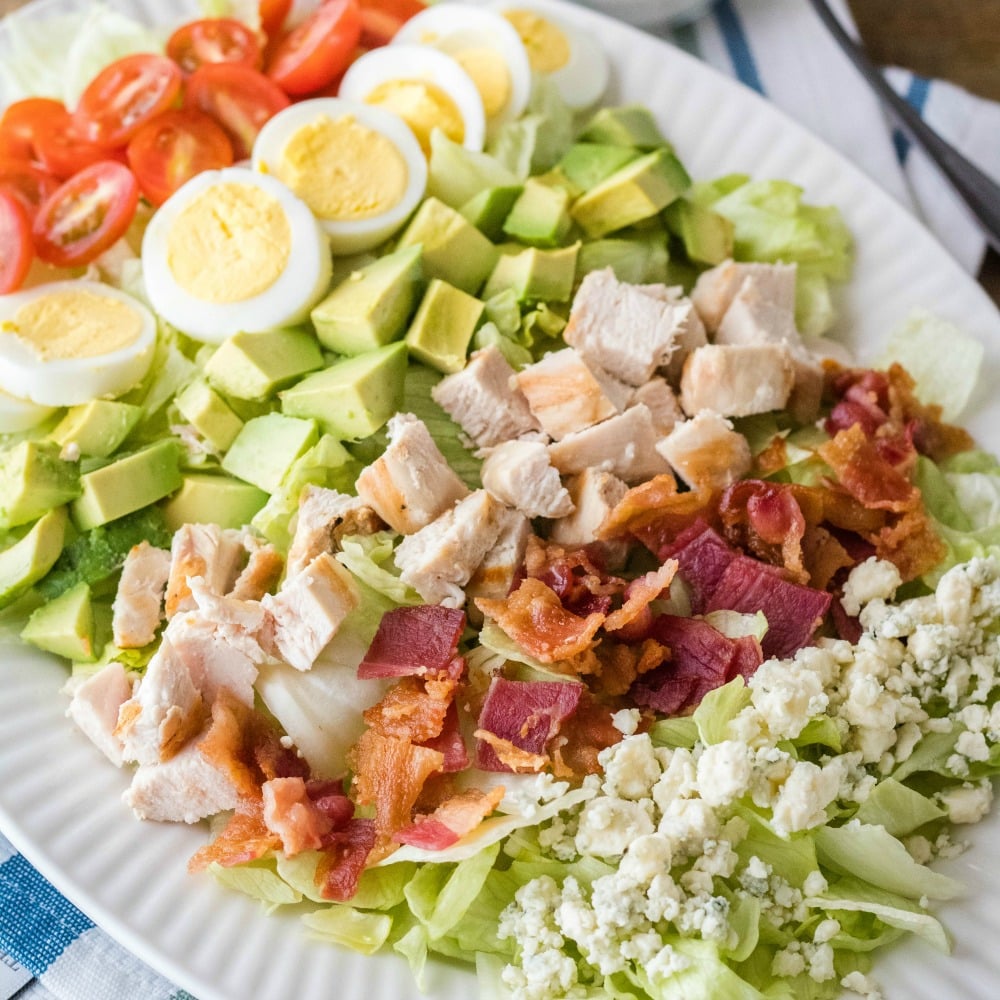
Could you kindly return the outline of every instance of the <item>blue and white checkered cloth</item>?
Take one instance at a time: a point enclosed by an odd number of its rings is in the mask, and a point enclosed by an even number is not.
[[[898,200],[924,219],[954,256],[971,273],[977,272],[986,246],[974,222],[926,158],[891,128],[871,92],[827,35],[805,0],[717,0],[710,14],[673,34],[675,42],[761,93],[841,151]],[[157,974],[106,935],[51,886],[0,835],[0,949],[35,978],[18,994],[19,1000],[190,1000],[190,996]],[[924,80],[902,71],[890,71],[890,80],[931,125],[988,173],[1000,175],[1000,105],[977,98],[949,84]]]

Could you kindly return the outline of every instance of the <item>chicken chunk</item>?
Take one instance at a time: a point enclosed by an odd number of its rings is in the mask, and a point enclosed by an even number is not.
[[[487,553],[469,581],[466,591],[468,597],[503,598],[509,593],[516,573],[523,563],[528,540],[532,533],[531,523],[525,515],[511,508],[504,508],[500,515],[500,531],[493,546]]]
[[[66,713],[89,739],[96,745],[113,764],[120,767],[124,763],[122,741],[115,731],[121,706],[132,697],[132,683],[121,663],[111,662],[76,687]]]
[[[497,540],[501,528],[504,506],[483,488],[472,493],[423,529],[403,539],[395,553],[395,560],[404,582],[412,586],[426,602],[459,608],[466,598],[463,589]]]
[[[431,391],[432,397],[462,428],[466,435],[480,448],[487,448],[539,429],[539,424],[531,412],[522,392],[512,380],[515,376],[514,370],[497,347],[491,345],[472,354],[465,368],[442,379]]]
[[[627,483],[641,482],[668,470],[668,465],[654,447],[660,436],[657,432],[649,409],[641,402],[620,414],[592,427],[570,435],[548,446],[551,463],[563,474],[576,474],[593,467],[609,471]]]
[[[511,441],[500,445],[492,450],[483,463],[481,475],[484,488],[495,497],[529,517],[562,517],[573,509],[569,495],[562,485],[558,471],[552,466],[546,445],[536,441]]]
[[[604,387],[577,351],[571,347],[546,355],[543,359],[522,369],[515,378],[533,414],[544,431],[553,439],[558,440],[575,431],[581,430],[618,413],[619,409],[605,391]]]
[[[290,578],[303,569],[317,556],[325,552],[336,553],[340,538],[354,534],[371,534],[385,526],[383,521],[362,499],[319,486],[309,485],[304,489],[300,498],[293,539],[288,553],[287,572]]]
[[[673,389],[663,377],[655,376],[650,381],[635,389],[629,402],[630,406],[644,404],[650,411],[654,426],[658,434],[666,436],[677,422],[685,418]]]
[[[447,463],[423,422],[411,414],[401,413],[390,419],[388,426],[390,444],[381,457],[363,470],[357,481],[358,493],[362,500],[398,533],[409,534],[421,529],[470,492]]]
[[[248,554],[247,564],[237,578],[228,596],[239,600],[258,601],[277,584],[285,564],[283,558],[273,545],[263,542],[248,533],[244,539],[244,546]]]
[[[794,385],[786,406],[795,419],[802,423],[810,423],[818,419],[825,382],[824,369],[820,361],[805,347],[798,348],[794,347],[790,351],[794,372]]]
[[[711,410],[725,417],[743,417],[784,408],[794,385],[794,368],[790,351],[783,345],[767,343],[741,345],[706,345],[693,352],[686,362],[681,380],[681,405],[686,413],[693,415],[705,410]]]
[[[195,605],[188,582],[191,577],[199,576],[213,593],[224,594],[229,592],[238,574],[245,555],[242,532],[222,528],[213,524],[185,524],[174,535],[171,548],[171,562],[165,601],[166,614],[169,618],[179,611],[189,610]]]
[[[140,648],[152,642],[161,620],[163,600],[171,565],[171,553],[143,541],[130,550],[124,562],[113,607],[112,629],[114,642],[120,648]]]
[[[719,330],[728,311],[738,298],[743,300],[738,311],[742,311],[750,304],[767,304],[778,314],[792,317],[792,329],[794,325],[796,265],[756,263],[738,263],[728,260],[700,275],[691,294],[691,299],[708,332],[714,334]],[[747,342],[722,338],[716,337],[717,342]]]
[[[597,468],[588,468],[568,480],[567,487],[575,508],[572,513],[553,522],[549,531],[549,538],[556,543],[568,547],[581,547],[597,541],[600,528],[611,511],[625,495],[628,489],[627,484],[611,473]]]
[[[309,670],[340,627],[345,617],[358,605],[359,595],[350,573],[339,564],[330,553],[322,553],[293,578],[287,579],[276,596],[267,595],[261,603],[271,617],[270,640],[274,648],[284,661],[299,670]]]
[[[752,460],[749,445],[745,437],[733,430],[731,422],[713,411],[703,411],[690,420],[678,424],[669,435],[658,443],[657,450],[691,488],[722,489],[743,476],[751,468]]]

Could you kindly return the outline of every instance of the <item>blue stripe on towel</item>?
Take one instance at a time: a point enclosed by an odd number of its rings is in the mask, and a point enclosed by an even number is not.
[[[714,9],[714,15],[718,24],[737,78],[744,84],[762,94],[764,90],[752,52],[741,20],[732,0],[717,0]]]
[[[922,117],[930,91],[930,81],[923,77],[913,75],[904,98]],[[911,144],[910,140],[900,128],[894,128],[892,138],[898,160],[901,164],[905,164]]]

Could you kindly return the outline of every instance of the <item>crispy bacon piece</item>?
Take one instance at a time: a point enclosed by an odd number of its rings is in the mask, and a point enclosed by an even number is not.
[[[354,814],[354,805],[344,792],[342,780],[308,780],[305,784],[306,793],[314,806],[330,820],[334,829],[341,828]]]
[[[605,630],[609,632],[619,632],[643,617],[650,615],[649,606],[651,602],[657,599],[668,589],[677,571],[678,565],[677,560],[667,560],[658,570],[647,573],[629,583],[625,591],[626,599],[622,607],[607,616],[604,623]]]
[[[426,748],[440,752],[443,756],[442,770],[447,774],[462,771],[470,765],[470,757],[461,730],[458,712],[458,705],[453,699],[448,707],[440,734],[421,743]]]
[[[394,834],[394,839],[399,843],[412,845],[431,850],[443,850],[473,831],[498,806],[504,795],[504,787],[496,786],[488,794],[474,788],[457,794],[447,800],[430,814],[417,816],[413,823]]]
[[[818,453],[833,469],[841,486],[866,507],[894,512],[908,511],[920,502],[919,492],[907,476],[884,459],[873,442],[866,437],[861,427],[857,424],[845,430],[840,431],[830,440],[819,447]]]
[[[377,845],[378,834],[375,821],[365,818],[352,818],[340,829],[330,835],[331,843],[326,849],[317,867],[315,882],[324,898],[339,902],[346,902],[356,894],[360,876]]]
[[[818,526],[808,526],[803,539],[803,559],[811,586],[821,590],[827,590],[833,580],[840,571],[853,566],[859,561],[852,557],[840,540],[825,528]]]
[[[408,675],[447,672],[451,669],[465,624],[465,611],[434,605],[424,605],[415,607],[399,607],[386,612],[364,658],[358,668],[358,678],[404,677]]]
[[[595,683],[596,690],[601,694],[610,697],[625,695],[636,679],[640,676],[654,669],[670,657],[669,650],[654,638],[647,638],[638,644],[628,644],[605,640],[595,650],[601,665],[601,669]]]
[[[334,824],[330,817],[315,804],[307,793],[306,783],[301,777],[271,779],[262,786],[264,824],[269,831],[279,837],[283,851],[289,857],[307,850],[319,850],[324,844],[325,838],[334,830]]]
[[[624,580],[606,573],[600,563],[595,560],[596,552],[586,548],[567,549],[553,542],[547,542],[533,536],[529,539],[525,555],[523,571],[525,576],[539,580],[555,592],[566,609],[579,616],[595,613],[605,614],[611,609],[613,595],[619,592],[626,585]]]
[[[576,777],[599,773],[603,770],[597,757],[602,750],[619,742],[623,735],[614,725],[612,718],[612,708],[592,697],[588,691],[583,691],[571,724],[565,728],[554,741],[552,749],[553,769],[556,775],[562,777]]]
[[[917,450],[937,462],[957,453],[971,449],[975,445],[971,436],[965,429],[941,421],[941,406],[923,404],[914,396],[915,382],[908,372],[899,364],[892,364],[887,373],[887,392],[890,418],[897,423],[906,426]]]
[[[452,702],[456,683],[450,679],[444,684],[426,685],[417,677],[404,677],[389,690],[380,702],[365,711],[362,716],[368,725],[384,735],[417,743],[425,743],[441,734],[448,709]]]
[[[499,771],[509,771],[518,773],[542,771],[550,762],[547,755],[537,754],[521,749],[512,742],[486,730],[477,729],[473,734],[479,742],[480,752],[493,754],[499,765],[489,769]]]
[[[240,865],[260,858],[282,846],[280,837],[267,828],[263,814],[263,803],[260,796],[241,799],[232,817],[211,843],[198,850],[188,862],[188,871],[195,872],[203,870],[214,862],[226,867]]]
[[[907,512],[877,533],[867,536],[875,546],[875,552],[879,558],[891,561],[897,566],[904,581],[912,580],[932,570],[947,554],[946,546],[934,529],[922,503],[919,508]]]
[[[726,489],[720,501],[720,512],[729,540],[767,561],[783,567],[799,582],[806,582],[807,575],[803,565],[801,544],[807,525],[806,518],[795,494],[789,486],[756,480],[743,480]]]

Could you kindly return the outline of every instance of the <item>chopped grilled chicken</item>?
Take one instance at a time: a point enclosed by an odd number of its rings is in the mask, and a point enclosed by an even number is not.
[[[750,449],[745,437],[733,430],[731,422],[713,411],[703,411],[691,419],[677,425],[669,435],[658,443],[657,449],[682,479],[693,488],[722,489],[746,474],[752,465]]]
[[[114,642],[119,648],[139,648],[152,642],[162,617],[163,600],[171,565],[171,553],[143,541],[130,550],[124,562],[113,607],[112,625]]]
[[[89,739],[98,747],[113,764],[120,767],[123,762],[123,751],[121,739],[115,732],[121,706],[132,697],[132,682],[119,662],[111,662],[75,687],[67,714]]]
[[[192,577],[200,577],[211,592],[218,594],[227,594],[235,582],[245,555],[242,532],[222,528],[213,524],[185,524],[174,535],[171,547],[171,563],[165,602],[166,617],[171,618],[175,613],[195,607],[188,580]]]
[[[284,559],[273,545],[263,542],[248,533],[244,539],[244,546],[248,553],[248,560],[228,596],[239,600],[258,601],[277,584],[285,564]]]
[[[686,362],[681,380],[681,404],[686,413],[693,415],[709,409],[725,417],[743,417],[784,408],[793,389],[795,371],[790,351],[784,345],[769,343],[739,345],[706,345],[693,352]]]
[[[700,275],[691,294],[691,299],[709,333],[714,334],[718,332],[728,311],[739,297],[743,300],[737,312],[767,304],[776,315],[791,316],[794,331],[796,265],[756,263],[738,263],[728,260]],[[717,342],[747,342],[717,337]],[[781,327],[787,326],[787,319],[781,319]],[[778,335],[768,339],[785,339]]]
[[[663,376],[654,376],[650,381],[634,390],[629,405],[643,404],[649,409],[655,429],[659,435],[667,435],[677,422],[685,418],[673,389]]]
[[[522,565],[528,540],[532,533],[530,521],[524,514],[511,508],[504,508],[499,516],[500,530],[495,542],[469,580],[466,592],[469,597],[502,598],[508,594],[517,571]]]
[[[580,547],[591,544],[598,539],[599,530],[610,512],[624,496],[628,489],[627,484],[610,472],[596,468],[588,468],[567,480],[567,488],[575,507],[572,513],[553,522],[549,531],[549,538],[556,543],[568,547]]]
[[[561,517],[571,512],[573,505],[568,493],[562,485],[558,471],[552,466],[546,445],[536,441],[509,441],[491,450],[482,467],[483,487],[495,497],[529,517]]]
[[[362,499],[318,486],[310,485],[305,488],[300,498],[294,534],[288,555],[287,572],[289,577],[293,577],[304,568],[317,556],[325,552],[334,553],[338,550],[340,537],[356,534],[371,534],[384,527],[384,522]]]

